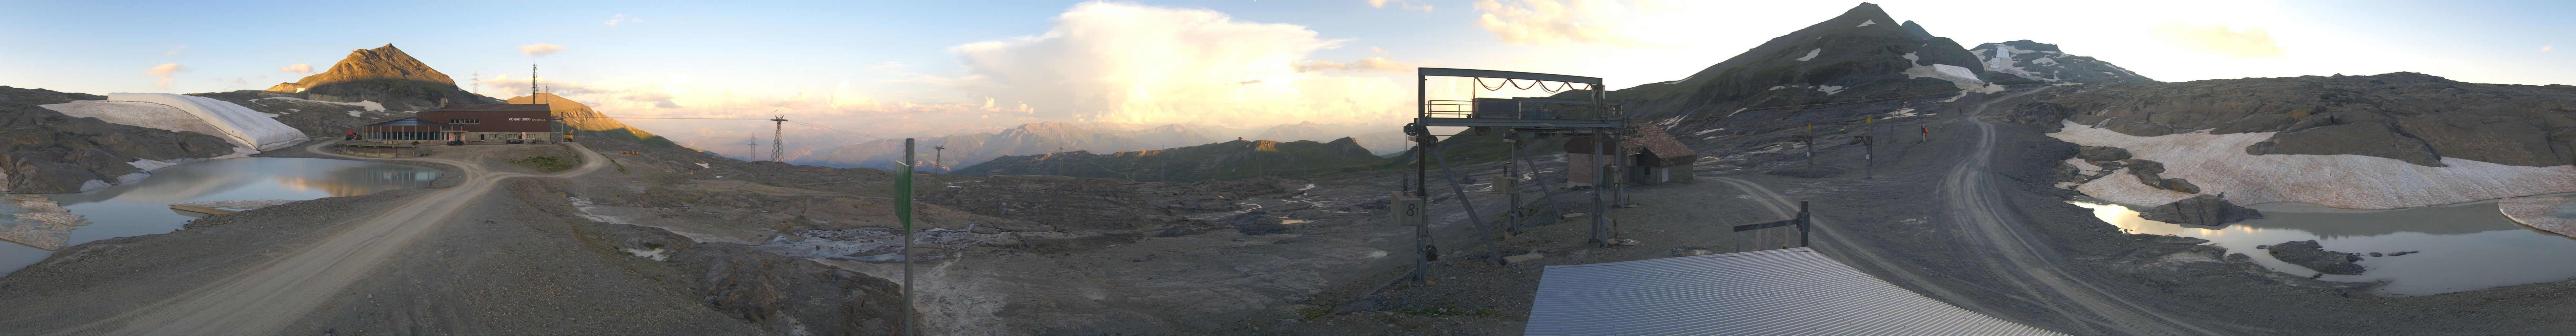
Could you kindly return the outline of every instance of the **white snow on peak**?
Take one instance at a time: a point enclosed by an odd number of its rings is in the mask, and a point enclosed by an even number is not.
[[[1855,27],[1864,27],[1877,24],[1872,20],[1865,20],[1865,22]]]
[[[1817,90],[1825,93],[1828,95],[1832,95],[1838,93],[1846,87],[1838,86],[1827,85],[1817,86]]]
[[[2053,65],[2057,65],[2058,62],[2049,57],[2040,57],[2042,58],[2035,59],[2030,62],[2033,64],[2046,66]]]
[[[2053,75],[2045,75],[2023,68],[2012,55],[2033,52],[2029,50],[2023,50],[2007,45],[1995,44],[1995,49],[1978,49],[1975,53],[1981,57],[1981,67],[1986,71],[2003,73],[2029,79],[2047,82],[2066,82]],[[2042,57],[2029,62],[2036,66],[2056,66],[2058,62],[2048,57]]]
[[[1817,49],[1813,49],[1803,57],[1795,59],[1798,61],[1808,61],[1816,57],[1820,54],[1821,49],[1819,48]]]
[[[173,94],[151,93],[110,93],[109,100],[153,103],[173,107],[184,111],[220,131],[220,135],[240,146],[262,151],[285,147],[307,140],[300,131],[279,122],[266,114],[229,102],[203,97]]]
[[[2060,54],[2060,52],[2058,51],[2042,51],[2043,53],[2055,55],[2053,54]]]

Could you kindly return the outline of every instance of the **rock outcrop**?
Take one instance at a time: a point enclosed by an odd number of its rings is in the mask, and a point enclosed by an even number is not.
[[[307,99],[342,102],[370,101],[382,104],[386,109],[401,111],[419,111],[433,109],[452,103],[498,103],[489,98],[460,90],[450,78],[388,43],[380,48],[356,50],[324,72],[308,76],[295,82],[277,84],[266,91],[303,94]]]
[[[1221,219],[1224,224],[1234,228],[1246,235],[1260,235],[1284,232],[1290,228],[1282,224],[1284,221],[1264,211],[1250,211]]]
[[[2263,218],[2262,214],[2256,210],[2239,206],[2225,200],[2222,195],[2201,195],[2156,207],[2141,213],[2141,217],[2145,219],[2171,223],[2211,226],[2221,226],[2238,221]]]
[[[80,93],[68,93],[42,89],[24,89],[5,86],[0,86],[0,102],[15,102],[36,105],[59,104],[82,100],[105,100],[106,96]]]
[[[2348,275],[2362,274],[2366,269],[2352,262],[2363,260],[2359,254],[2323,250],[2320,244],[2314,240],[2293,241],[2271,246],[2267,251],[2278,260],[2308,268],[2325,274]]]

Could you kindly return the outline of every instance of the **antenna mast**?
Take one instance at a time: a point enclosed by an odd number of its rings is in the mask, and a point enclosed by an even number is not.
[[[535,100],[540,99],[536,94],[540,92],[539,87],[538,64],[531,64],[530,91],[531,89],[530,97],[532,103],[542,104],[544,103]]]

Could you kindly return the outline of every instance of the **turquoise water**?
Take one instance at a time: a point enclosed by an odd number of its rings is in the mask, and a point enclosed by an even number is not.
[[[442,173],[434,168],[362,161],[302,158],[259,158],[253,157],[185,163],[154,171],[152,176],[136,182],[81,193],[41,194],[82,217],[91,224],[74,227],[65,246],[109,238],[174,232],[194,217],[167,207],[172,203],[195,201],[280,199],[295,200],[362,195],[394,189],[426,187]],[[42,260],[54,252],[0,240],[0,274],[12,272]],[[16,221],[15,217],[0,217],[0,221]],[[17,210],[0,208],[0,212],[13,212]],[[15,204],[0,204],[13,209]]]
[[[2357,275],[2324,275],[2321,280],[2351,282],[2388,281],[2380,293],[2398,295],[2428,295],[2515,285],[2576,279],[2576,243],[2576,239],[2530,228],[2505,219],[2493,201],[2380,211],[2334,209],[2312,204],[2287,202],[2257,204],[2249,207],[2263,211],[2265,218],[2248,220],[2219,227],[2165,223],[2139,218],[2137,210],[2143,209],[2086,198],[2069,203],[2093,209],[2097,218],[2134,233],[2166,234],[2207,239],[2231,253],[2243,253],[2264,266],[2277,271],[2302,276],[2319,274],[2313,270],[2279,261],[2255,246],[2317,239],[2325,250],[2366,254],[2359,263],[2366,271]],[[2393,252],[2422,251],[2402,256],[2368,257],[2369,252]]]

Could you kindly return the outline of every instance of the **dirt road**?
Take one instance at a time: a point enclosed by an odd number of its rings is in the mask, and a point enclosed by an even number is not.
[[[1996,97],[1972,106],[1959,118],[1973,125],[1975,134],[1947,170],[1917,177],[1899,177],[1899,183],[1935,185],[1939,201],[1932,205],[1942,210],[1935,220],[1925,221],[1948,236],[1946,249],[1984,256],[1964,265],[1981,269],[1963,273],[1982,273],[1991,278],[1966,282],[1954,275],[1963,271],[1932,272],[1920,266],[1898,262],[1891,256],[1923,253],[1885,244],[1865,243],[1835,223],[1832,215],[1818,215],[1818,247],[1870,269],[1883,270],[1890,281],[1919,285],[1911,287],[1960,306],[1983,312],[2015,312],[2067,323],[2051,329],[2080,334],[2218,334],[2190,319],[2174,317],[2129,299],[2109,286],[2072,272],[2067,259],[2051,252],[2004,198],[1998,184],[2012,181],[1995,178],[1996,124],[1981,118],[1994,104],[2040,91],[2033,90]],[[1745,191],[1780,216],[1793,214],[1796,202],[1757,183],[1737,178],[1711,177],[1702,180],[1720,182]],[[1962,300],[1958,297],[2008,295],[2011,299]]]
[[[372,272],[389,257],[404,251],[406,246],[457,213],[469,200],[490,194],[501,180],[518,177],[547,176],[574,176],[594,171],[606,165],[606,158],[577,144],[568,144],[584,157],[582,167],[547,175],[493,172],[478,164],[456,160],[427,158],[396,159],[446,164],[463,171],[463,184],[434,192],[349,223],[348,228],[306,248],[286,252],[277,259],[221,277],[176,296],[55,333],[94,334],[273,334],[285,332],[281,327],[317,309],[323,301]],[[323,151],[317,146],[305,146],[307,151],[328,156],[349,157]]]

